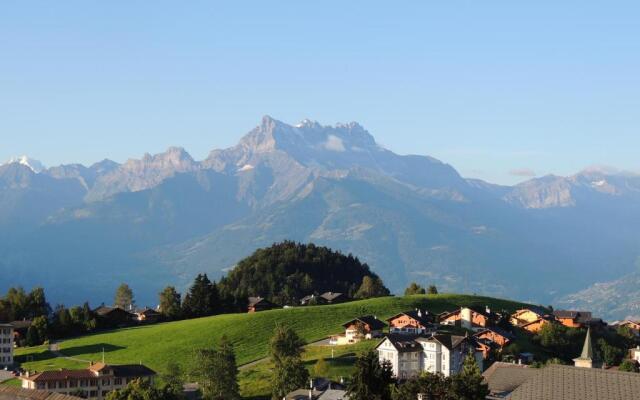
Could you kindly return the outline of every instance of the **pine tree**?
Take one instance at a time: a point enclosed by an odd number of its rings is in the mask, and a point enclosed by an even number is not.
[[[406,296],[411,295],[424,294],[426,293],[425,289],[415,282],[412,282],[405,290],[404,295]]]
[[[453,392],[458,400],[484,400],[489,393],[489,390],[486,383],[484,383],[482,375],[473,353],[471,351],[466,357],[463,363],[463,368],[460,374],[456,375],[453,379]]]
[[[216,283],[209,280],[206,274],[198,274],[195,279],[188,293],[185,297],[183,303],[183,311],[186,316],[193,317],[197,317],[213,315],[219,312],[220,308],[220,301]]]
[[[229,341],[223,336],[220,342],[218,349],[203,349],[196,352],[195,363],[192,375],[197,379],[203,393],[204,400],[240,400],[238,381],[237,380],[238,371],[233,348]]]
[[[391,385],[393,381],[391,364],[387,361],[380,363],[378,355],[375,351],[368,351],[356,359],[355,370],[349,383],[347,392],[351,400],[387,400],[391,399]]]

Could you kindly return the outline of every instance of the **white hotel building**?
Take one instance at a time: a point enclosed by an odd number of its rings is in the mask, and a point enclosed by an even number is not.
[[[0,324],[0,369],[12,365],[14,361],[13,355],[14,347],[14,335],[13,326],[9,324]]]

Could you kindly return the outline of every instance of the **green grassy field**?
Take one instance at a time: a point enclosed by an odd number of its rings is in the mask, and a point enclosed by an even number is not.
[[[493,309],[513,311],[524,304],[516,302],[486,297],[450,294],[379,298],[327,306],[303,307],[273,310],[252,314],[231,314],[124,329],[89,335],[64,341],[60,345],[60,352],[66,356],[88,361],[101,361],[103,349],[106,362],[114,364],[142,363],[160,372],[164,372],[168,361],[175,361],[186,371],[190,370],[193,353],[196,349],[213,346],[224,334],[234,343],[238,365],[267,357],[268,343],[276,324],[286,324],[295,329],[306,342],[313,342],[342,331],[341,324],[359,315],[371,314],[384,319],[398,312],[413,309],[417,307],[436,313],[454,309],[460,306],[489,306]],[[86,362],[58,358],[45,347],[20,349],[16,358],[23,368],[38,371],[59,368],[81,368],[86,366]],[[243,390],[248,390],[253,379],[247,377],[244,381]],[[262,391],[250,389],[251,395]],[[242,374],[247,374],[256,368],[252,368]],[[313,357],[312,349],[307,356]]]

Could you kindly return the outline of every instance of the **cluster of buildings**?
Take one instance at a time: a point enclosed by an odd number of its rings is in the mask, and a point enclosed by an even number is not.
[[[303,297],[300,301],[300,306],[337,304],[345,302],[350,300],[345,293],[333,292],[329,291],[318,295],[312,294]],[[283,307],[277,304],[276,304],[261,296],[256,296],[247,298],[247,312],[251,313],[281,308]]]
[[[533,368],[526,365],[496,362],[483,373],[484,379],[488,386],[490,393],[487,399],[492,400],[506,399],[513,400],[536,400],[540,399],[551,400],[611,399],[622,400],[632,400],[637,399],[640,392],[640,374],[631,372],[624,372],[602,368],[602,364],[593,349],[591,336],[589,328],[580,356],[574,359],[574,366],[560,365],[548,365],[542,368]]]

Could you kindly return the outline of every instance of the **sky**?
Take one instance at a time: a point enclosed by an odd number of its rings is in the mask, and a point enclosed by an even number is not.
[[[594,164],[640,172],[640,3],[629,1],[455,1],[437,2],[319,1],[188,1],[5,1],[0,4],[0,161],[24,153],[49,166],[75,162],[89,164],[107,158],[120,162],[175,145],[182,146],[197,159],[204,159],[211,149],[232,146],[265,115],[293,124],[307,117],[325,124],[358,121],[374,135],[379,143],[400,154],[428,154],[454,166],[463,175],[506,185],[551,173],[567,176]]]

